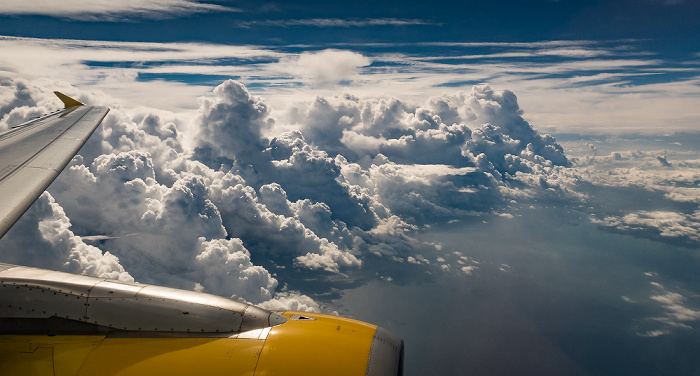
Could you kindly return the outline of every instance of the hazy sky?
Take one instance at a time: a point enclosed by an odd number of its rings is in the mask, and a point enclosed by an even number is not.
[[[110,113],[70,166],[0,242],[0,261],[228,295],[269,308],[334,312],[384,326],[406,339],[406,375],[489,374],[672,375],[700,373],[700,278],[700,186],[700,2],[687,0],[426,2],[277,2],[160,0],[156,1],[2,1],[0,14],[0,130],[60,107],[51,91],[59,90],[89,104],[110,106]]]

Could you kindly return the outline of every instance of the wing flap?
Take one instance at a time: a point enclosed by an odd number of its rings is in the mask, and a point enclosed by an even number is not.
[[[0,237],[2,237],[19,218],[43,192],[73,158],[110,110],[106,107],[86,106],[76,105],[63,110],[24,124],[0,135]]]

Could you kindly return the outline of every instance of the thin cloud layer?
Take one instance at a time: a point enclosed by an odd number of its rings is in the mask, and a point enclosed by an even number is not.
[[[594,222],[606,227],[621,231],[635,233],[649,238],[662,237],[677,239],[694,244],[700,243],[700,211],[688,214],[666,211],[636,211],[631,213],[620,216],[609,216],[599,220],[594,218]]]
[[[255,26],[279,27],[309,26],[322,28],[329,27],[343,27],[341,28],[356,27],[387,26],[435,25],[439,26],[440,23],[417,19],[376,18],[374,19],[350,19],[328,18],[313,18],[311,19],[293,19],[271,20],[247,21],[242,21],[235,24],[239,27],[248,28]]]
[[[663,124],[667,131],[690,131],[700,118],[695,102],[698,82],[694,61],[666,61],[643,49],[633,40],[603,42],[585,41],[547,41],[527,43],[421,43],[408,45],[400,43],[372,45],[345,43],[316,46],[247,46],[204,43],[148,43],[0,37],[0,47],[5,52],[0,73],[3,77],[64,80],[83,88],[101,90],[111,96],[110,105],[118,101],[130,107],[147,106],[178,112],[197,108],[196,98],[208,93],[212,87],[230,77],[247,83],[256,95],[264,95],[266,103],[272,112],[285,111],[292,103],[292,98],[307,102],[319,95],[328,99],[339,93],[349,92],[360,98],[395,98],[415,106],[424,102],[428,96],[437,97],[458,91],[469,91],[474,84],[488,83],[493,87],[508,88],[519,95],[521,103],[527,110],[523,117],[544,132],[589,134],[643,132],[647,134],[658,133],[659,124]],[[377,50],[413,46],[430,52],[417,55]]]
[[[606,230],[631,234],[635,236],[678,244],[695,248],[700,242],[698,235],[700,228],[700,191],[696,184],[700,177],[697,156],[692,153],[678,153],[670,150],[630,151],[614,151],[606,155],[599,155],[596,145],[589,145],[590,154],[575,160],[581,178],[599,187],[606,187],[614,196],[619,203],[606,210],[597,210],[592,213],[591,220]],[[595,198],[598,188],[581,190],[590,192]]]
[[[94,0],[89,1],[67,0],[59,2],[43,0],[33,1],[29,3],[24,1],[8,0],[0,3],[0,14],[19,15],[43,15],[85,21],[123,21],[133,19],[153,19],[186,16],[196,13],[217,12],[233,12],[238,10],[230,7],[190,0],[154,0],[145,2],[137,0],[124,0],[120,1]]]
[[[646,305],[653,313],[636,325],[637,335],[643,337],[653,337],[666,336],[675,333],[697,330],[696,325],[700,318],[700,312],[697,308],[697,295],[675,287],[670,287],[658,282],[659,278],[658,273],[646,272],[645,276],[649,279],[650,295],[633,299],[627,296],[621,297],[625,302],[632,305]]]

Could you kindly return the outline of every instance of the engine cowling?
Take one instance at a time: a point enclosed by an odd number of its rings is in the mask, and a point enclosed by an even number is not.
[[[273,327],[265,340],[255,373],[256,376],[279,375],[307,375],[311,374],[328,375],[365,375],[369,376],[392,375],[403,375],[403,341],[385,329],[359,321],[322,314],[289,311],[282,314],[290,320],[283,324]]]
[[[70,376],[97,375],[170,375],[186,374],[234,376],[309,375],[395,376],[403,373],[403,340],[382,328],[355,320],[323,314],[290,311],[275,312],[213,295],[154,286],[127,283],[40,269],[0,264],[0,369],[9,374]]]

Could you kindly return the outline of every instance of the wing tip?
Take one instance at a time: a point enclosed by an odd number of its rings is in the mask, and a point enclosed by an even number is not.
[[[84,104],[68,96],[57,91],[54,91],[54,93],[64,104],[66,109],[72,107],[79,106],[83,106]]]

